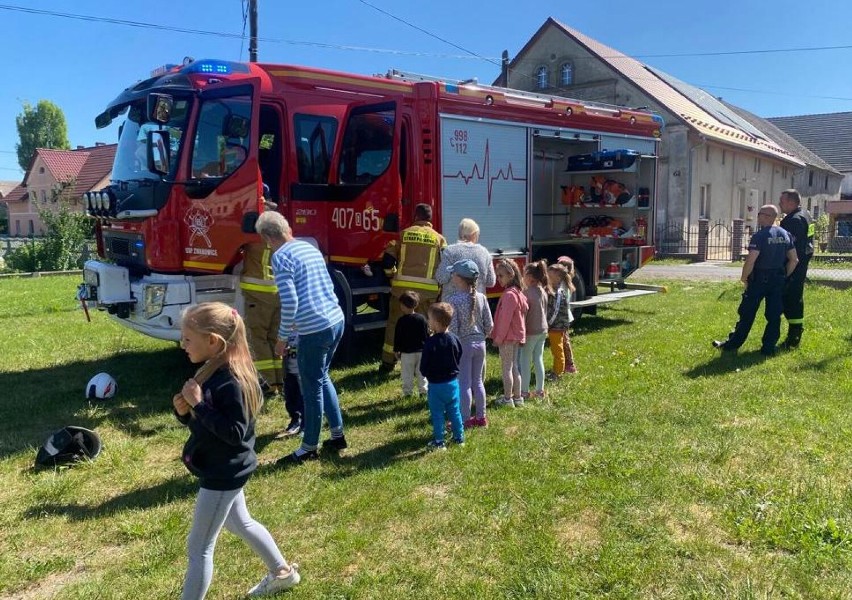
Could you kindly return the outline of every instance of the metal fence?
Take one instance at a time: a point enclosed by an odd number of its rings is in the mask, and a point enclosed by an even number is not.
[[[41,241],[45,238],[36,236],[30,237],[18,237],[0,236],[0,259],[5,259],[8,254],[21,247],[27,245],[31,245]],[[95,240],[88,240],[80,250],[81,259],[84,261],[97,256],[97,248]]]
[[[698,251],[698,232],[697,225],[690,226],[685,224],[681,219],[677,221],[665,222],[662,227],[657,230],[657,255],[662,256],[675,257],[696,256]]]
[[[707,235],[707,260],[727,261],[731,261],[733,257],[732,242],[732,231],[733,227],[732,223],[727,223],[719,220],[709,225]]]

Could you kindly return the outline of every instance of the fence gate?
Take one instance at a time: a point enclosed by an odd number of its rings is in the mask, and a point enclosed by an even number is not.
[[[696,251],[696,237],[690,228],[684,225],[683,221],[667,221],[663,225],[657,232],[657,252],[659,256],[693,255]]]
[[[720,220],[718,220],[708,228],[707,251],[707,260],[732,261],[732,230],[730,224]]]

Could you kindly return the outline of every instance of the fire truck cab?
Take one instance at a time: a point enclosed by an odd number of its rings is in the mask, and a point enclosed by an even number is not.
[[[663,120],[653,113],[394,72],[384,76],[362,76],[294,66],[188,59],[183,65],[167,66],[121,93],[95,121],[100,128],[123,116],[110,186],[83,197],[89,215],[95,219],[99,259],[87,261],[78,295],[133,329],[161,339],[179,340],[180,312],[188,305],[213,299],[237,304],[242,246],[258,239],[253,226],[262,207],[261,189],[289,221],[297,237],[310,239],[324,254],[351,332],[385,326],[390,286],[381,269],[383,251],[413,219],[414,205],[423,202],[433,206],[434,226],[452,242],[460,218],[473,217],[482,228],[481,242],[495,255],[527,260],[571,255],[578,270],[576,308],[591,310],[599,303],[651,291],[633,288],[624,279],[653,256],[652,238],[656,176],[656,148]],[[599,284],[608,285],[610,294],[594,294]]]

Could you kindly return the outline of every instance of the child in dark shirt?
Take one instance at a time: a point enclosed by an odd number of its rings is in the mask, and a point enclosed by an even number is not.
[[[194,305],[182,314],[181,345],[193,363],[205,363],[172,399],[177,419],[189,428],[190,434],[182,453],[183,461],[188,470],[201,480],[187,545],[189,559],[181,599],[203,599],[213,576],[213,556],[218,535],[223,527],[240,537],[263,559],[269,573],[247,594],[253,597],[271,594],[294,587],[301,579],[295,564],[288,564],[267,529],[249,515],[243,489],[258,465],[255,450],[255,418],[262,403],[262,395],[246,336],[245,325],[236,310],[222,303],[214,302]]]
[[[302,425],[302,417],[304,413],[304,401],[301,392],[301,385],[299,373],[297,356],[298,348],[298,332],[294,330],[288,337],[286,356],[283,359],[284,383],[283,388],[285,407],[290,419],[290,421],[285,430],[278,434],[276,438],[292,437],[301,433]]]
[[[460,408],[460,392],[458,380],[459,364],[463,348],[458,338],[447,330],[451,322],[453,314],[453,307],[443,301],[430,306],[428,312],[428,324],[433,333],[425,342],[420,364],[420,371],[429,383],[427,397],[433,429],[433,439],[426,447],[431,450],[445,450],[445,417],[450,421],[454,441],[461,446],[464,442],[464,431]]]
[[[394,354],[401,364],[402,384],[402,396],[408,396],[412,394],[414,389],[414,381],[416,378],[419,395],[427,394],[427,380],[420,372],[421,357],[425,341],[429,336],[427,318],[421,314],[415,312],[420,302],[419,293],[412,291],[404,291],[399,298],[400,307],[403,314],[398,320],[395,327],[394,344]]]

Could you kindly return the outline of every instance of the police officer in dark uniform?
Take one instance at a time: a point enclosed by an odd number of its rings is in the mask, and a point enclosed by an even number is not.
[[[809,212],[800,206],[801,200],[798,191],[793,188],[782,192],[779,203],[781,210],[786,215],[779,225],[791,235],[799,261],[796,268],[788,279],[783,292],[783,313],[788,323],[788,331],[786,339],[781,346],[787,349],[798,347],[802,337],[804,317],[804,308],[803,295],[808,266],[814,251],[814,224]]]
[[[745,341],[753,324],[758,309],[762,300],[766,300],[765,315],[767,322],[762,339],[761,353],[765,355],[774,355],[779,337],[782,308],[782,295],[786,279],[794,270],[798,262],[796,252],[789,233],[780,227],[773,225],[779,213],[774,205],[763,205],[758,212],[758,222],[759,230],[752,236],[748,247],[749,251],[743,267],[741,278],[746,287],[738,311],[740,319],[726,341],[714,341],[713,346],[724,351],[736,351]]]

